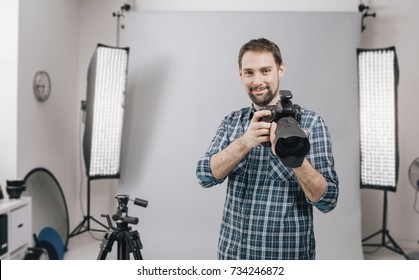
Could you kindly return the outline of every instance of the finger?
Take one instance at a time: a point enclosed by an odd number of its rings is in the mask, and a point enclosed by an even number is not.
[[[276,155],[275,148],[275,134],[277,126],[277,123],[273,122],[271,125],[270,133],[270,137],[269,141],[271,142],[271,147],[272,153]]]
[[[258,136],[265,136],[269,137],[267,139],[267,141],[270,141],[270,128],[262,128],[258,130],[257,131]]]
[[[262,117],[266,117],[271,115],[271,111],[269,110],[258,110],[260,111],[256,111],[253,116],[251,122],[259,122],[260,118]]]
[[[270,130],[270,141],[273,143],[275,139],[275,135],[277,127],[277,123],[273,122],[271,125]]]
[[[258,122],[253,124],[253,128],[251,128],[255,131],[256,135],[265,135],[269,136],[271,131],[271,123],[262,122]],[[269,139],[268,140],[269,142]]]
[[[259,144],[262,143],[269,142],[269,135],[266,135],[258,137],[259,143]]]

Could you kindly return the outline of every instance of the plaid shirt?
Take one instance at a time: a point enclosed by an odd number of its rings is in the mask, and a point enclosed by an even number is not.
[[[282,164],[278,157],[271,152],[270,148],[260,145],[252,149],[229,174],[223,216],[220,231],[218,250],[218,259],[315,259],[315,243],[313,223],[313,206],[325,213],[332,210],[336,206],[338,195],[338,178],[334,168],[331,141],[328,129],[321,117],[315,113],[306,109],[302,109],[301,128],[307,130],[311,148],[310,153],[306,156],[315,169],[323,175],[326,181],[326,190],[322,198],[316,202],[312,202],[305,196],[293,171]],[[225,117],[218,129],[207,151],[197,165],[196,175],[200,184],[206,188],[222,183],[225,179],[214,179],[210,167],[210,159],[212,155],[222,150],[239,137],[246,131],[254,112],[252,106],[232,113]]]

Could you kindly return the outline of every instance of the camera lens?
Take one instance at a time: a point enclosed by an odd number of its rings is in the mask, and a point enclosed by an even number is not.
[[[276,148],[279,153],[277,154],[285,154],[283,155],[292,154],[299,154],[305,144],[305,142],[303,138],[295,136],[291,136],[291,137],[279,139],[276,143]]]
[[[275,134],[275,151],[278,156],[284,165],[288,167],[297,167],[301,166],[304,158],[308,153],[310,149],[310,144],[304,131],[300,127],[298,123],[294,118],[290,117],[279,119],[277,128]]]

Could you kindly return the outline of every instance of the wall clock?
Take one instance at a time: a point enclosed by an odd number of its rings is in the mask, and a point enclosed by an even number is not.
[[[45,71],[40,70],[42,71],[37,71],[34,76],[33,83],[33,92],[37,100],[42,102],[47,100],[49,98],[51,91],[51,80],[49,74]]]

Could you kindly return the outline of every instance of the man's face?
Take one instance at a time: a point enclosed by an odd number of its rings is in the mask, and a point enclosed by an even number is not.
[[[279,79],[283,76],[284,70],[284,64],[277,66],[272,54],[268,52],[257,52],[247,51],[242,58],[242,68],[240,71],[240,77],[245,87],[252,102],[257,106],[275,105],[279,98]]]

